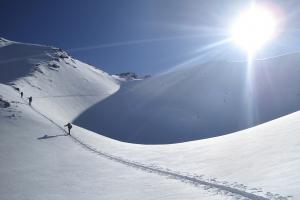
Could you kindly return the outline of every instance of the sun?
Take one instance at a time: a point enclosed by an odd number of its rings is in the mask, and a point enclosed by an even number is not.
[[[265,7],[260,6],[256,5],[252,5],[250,9],[241,13],[234,23],[231,29],[231,37],[234,42],[244,49],[250,54],[253,54],[269,41],[273,39],[275,35],[277,26],[277,21],[275,16],[270,10]]]

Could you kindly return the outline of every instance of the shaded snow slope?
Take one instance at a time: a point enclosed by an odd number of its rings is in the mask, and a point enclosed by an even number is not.
[[[247,63],[219,61],[188,68],[155,77],[141,81],[124,84],[118,92],[86,111],[75,120],[75,124],[114,139],[132,143],[153,144],[160,144],[181,142],[217,136],[237,131],[263,123],[299,110],[300,106],[300,54],[292,54],[265,60],[255,61],[252,68],[247,68]]]
[[[54,57],[55,51],[50,47],[38,45],[32,45],[14,42],[10,42],[0,48],[0,66],[1,72],[0,79],[1,83],[7,83],[15,80],[20,77],[26,76],[34,70],[34,65],[40,62],[46,62],[52,60]]]

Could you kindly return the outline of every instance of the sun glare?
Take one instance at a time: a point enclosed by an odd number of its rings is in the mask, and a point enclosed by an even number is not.
[[[243,48],[248,51],[249,54],[253,54],[258,50],[266,43],[272,39],[275,35],[277,26],[277,21],[274,14],[269,10],[267,8],[256,5],[252,5],[252,6],[249,10],[242,13],[237,19],[233,25],[231,31],[233,41]]]

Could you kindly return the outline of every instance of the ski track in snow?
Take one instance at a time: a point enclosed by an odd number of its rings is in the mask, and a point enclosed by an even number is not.
[[[209,190],[216,193],[221,193],[228,196],[231,196],[237,199],[263,200],[291,200],[292,198],[291,196],[285,197],[278,194],[274,194],[269,192],[262,194],[263,193],[262,189],[258,188],[254,188],[250,189],[252,191],[246,191],[247,187],[244,185],[235,183],[230,185],[226,182],[219,182],[215,180],[217,179],[203,180],[202,175],[198,175],[179,172],[153,165],[147,165],[130,160],[126,160],[126,159],[105,153],[98,150],[81,141],[77,138],[71,135],[72,140],[76,143],[80,144],[84,148],[91,152],[95,153],[100,156],[119,163],[138,169],[151,173],[155,173],[155,174],[178,180],[185,183],[189,183],[195,186],[203,186],[205,190]],[[34,111],[46,119],[62,131],[68,135],[67,131],[58,124],[40,112],[35,108],[31,106]],[[255,193],[262,193],[260,194],[253,194]]]

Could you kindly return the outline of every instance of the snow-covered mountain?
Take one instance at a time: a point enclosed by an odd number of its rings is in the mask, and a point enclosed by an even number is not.
[[[94,106],[81,115],[75,120],[75,124],[96,132],[100,132],[106,136],[122,141],[146,144],[156,144],[173,143],[208,138],[226,134],[245,129],[277,118],[299,110],[300,106],[300,53],[254,62],[252,68],[247,67],[247,62],[232,62],[220,61],[200,65],[158,76],[139,82],[130,82],[122,87],[120,91]]]
[[[294,113],[249,129],[223,136],[184,143],[164,145],[146,145],[125,143],[102,136],[111,134],[104,132],[95,133],[83,128],[90,126],[89,120],[99,127],[115,125],[120,130],[118,138],[130,136],[127,131],[133,125],[129,123],[137,112],[142,119],[137,119],[134,130],[141,126],[147,134],[148,127],[155,132],[157,127],[144,126],[148,123],[161,128],[151,135],[160,135],[165,128],[167,133],[161,138],[163,143],[174,139],[168,130],[174,130],[174,123],[183,123],[188,136],[190,130],[197,128],[196,123],[210,120],[210,126],[214,123],[220,128],[219,120],[224,117],[237,119],[236,114],[244,119],[245,110],[235,111],[242,105],[239,98],[239,89],[244,89],[246,74],[241,77],[241,73],[246,71],[241,63],[213,63],[209,65],[186,69],[141,81],[131,81],[120,86],[120,81],[100,70],[76,60],[60,49],[47,46],[19,43],[1,39],[0,60],[0,199],[56,199],[161,199],[168,200],[197,199],[216,199],[287,200],[300,198],[300,152],[300,138],[297,133],[300,129],[300,112]],[[259,61],[261,68],[256,68],[255,73],[256,101],[257,108],[265,108],[264,121],[270,115],[275,118],[297,110],[298,105],[296,91],[298,54],[294,54],[269,60]],[[63,125],[77,118],[84,127],[73,125],[71,136],[67,136]],[[206,118],[200,116],[194,121],[191,112],[208,111],[209,103],[218,107],[210,107],[212,113]],[[274,105],[257,104],[270,96],[276,97],[276,101],[268,102]],[[32,106],[28,106],[28,96],[33,96]],[[166,117],[165,124],[157,121]],[[224,123],[227,126],[231,120],[227,118]],[[174,112],[182,115],[170,117]],[[24,98],[20,97],[20,91],[24,92]],[[103,115],[92,110],[106,112]],[[123,117],[128,116],[128,125]],[[154,139],[145,134],[145,139]],[[274,90],[268,90],[272,84]],[[191,96],[196,99],[186,99]]]
[[[57,120],[68,121],[72,121],[74,118],[93,104],[105,98],[119,89],[119,85],[116,80],[104,72],[70,57],[67,53],[60,49],[53,47],[39,45],[11,42],[0,49],[0,68],[2,72],[0,75],[0,83],[9,83],[23,92],[26,97],[33,96],[33,104],[40,107],[41,111]]]

